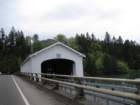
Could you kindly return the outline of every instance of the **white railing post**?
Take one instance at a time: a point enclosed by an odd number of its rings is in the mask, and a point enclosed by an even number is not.
[[[36,82],[39,82],[39,78],[37,73],[35,73]]]
[[[35,74],[31,73],[31,80],[34,80],[34,75]]]

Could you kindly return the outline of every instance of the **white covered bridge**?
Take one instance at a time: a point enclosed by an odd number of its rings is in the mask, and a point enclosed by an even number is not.
[[[82,62],[85,55],[82,54],[71,48],[60,42],[58,42],[37,52],[31,55],[22,63],[21,68],[21,75],[22,75],[29,78],[30,76],[30,80],[33,80],[38,82],[39,79],[44,81],[48,81],[48,84],[45,86],[49,86],[48,85],[52,86],[52,90],[58,89],[57,90],[57,94],[59,93],[65,96],[70,98],[77,99],[80,97],[80,100],[77,101],[83,103],[87,105],[136,105],[140,105],[140,80],[110,78],[96,77],[91,77],[83,76],[83,62]],[[36,76],[34,76],[34,73],[36,73]],[[55,78],[57,77],[63,77],[61,78]],[[81,100],[82,96],[84,100]],[[53,99],[52,102],[56,102]],[[47,73],[45,74],[40,74],[41,73]],[[44,75],[47,77],[45,78],[44,79]],[[51,73],[55,73],[56,74],[51,74]],[[70,76],[70,75],[74,75],[75,76]],[[41,76],[43,77],[38,77]]]
[[[68,75],[83,76],[83,59],[85,56],[85,55],[75,50],[64,44],[60,42],[58,42],[54,44],[39,51],[35,53],[34,53],[25,59],[25,60],[21,65],[21,72],[41,73],[50,73],[61,74]]]

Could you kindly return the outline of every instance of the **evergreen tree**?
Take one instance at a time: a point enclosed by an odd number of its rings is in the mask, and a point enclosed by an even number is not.
[[[113,36],[112,41],[114,43],[116,43],[116,39],[115,36]]]
[[[9,36],[9,43],[8,44],[10,47],[11,48],[15,46],[16,42],[15,40],[17,39],[15,39],[16,35],[16,31],[14,27],[13,26],[10,32],[8,38]]]
[[[121,36],[120,35],[117,41],[119,44],[123,44],[123,40]]]
[[[104,40],[105,43],[110,43],[111,41],[110,34],[107,32],[106,32]]]
[[[91,39],[94,43],[96,40],[96,38],[94,34],[92,32],[91,37]]]
[[[129,75],[140,73],[140,45],[134,41],[128,40],[123,40],[121,36],[119,36],[117,40],[114,36],[111,40],[111,36],[107,31],[104,40],[97,40],[93,34],[85,33],[87,34],[78,34],[77,33],[75,37],[67,38],[65,35],[61,34],[58,35],[54,38],[41,41],[40,42],[39,37],[36,33],[33,37],[29,36],[25,36],[23,32],[21,31],[16,31],[14,27],[13,26],[11,30],[7,35],[2,27],[0,30],[0,72],[9,72],[11,73],[19,71],[21,62],[30,54],[39,50],[47,46],[56,42],[56,41],[60,41],[63,43],[67,44],[71,47],[85,54],[86,55],[86,59],[84,59],[84,70],[86,75],[97,76],[104,76],[113,75],[128,74],[129,72]]]

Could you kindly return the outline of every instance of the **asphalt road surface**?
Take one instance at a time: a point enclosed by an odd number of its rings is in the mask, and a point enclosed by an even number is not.
[[[25,80],[21,78],[16,76],[6,75],[0,75],[0,105],[82,105],[80,104],[60,95],[56,94],[53,92],[47,89],[43,86],[39,86],[31,82]]]
[[[13,76],[7,75],[0,75],[0,105],[25,105],[25,103],[16,85],[12,77]]]

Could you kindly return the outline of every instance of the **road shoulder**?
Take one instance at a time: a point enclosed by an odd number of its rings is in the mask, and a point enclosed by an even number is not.
[[[43,87],[43,85],[38,85],[34,82],[27,80],[17,76],[14,76],[15,79],[19,85],[25,96],[31,105],[82,105],[72,100],[61,95],[57,94],[52,91],[47,89],[48,88]]]

